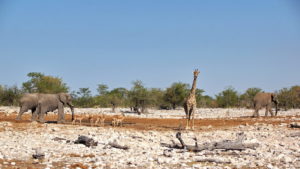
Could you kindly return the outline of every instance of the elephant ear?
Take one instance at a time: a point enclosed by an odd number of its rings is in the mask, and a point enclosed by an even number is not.
[[[271,99],[273,102],[277,102],[277,97],[275,93],[272,93],[271,95]]]
[[[59,95],[58,93],[59,99],[63,104],[65,104],[67,103],[67,97],[65,93],[60,93]]]

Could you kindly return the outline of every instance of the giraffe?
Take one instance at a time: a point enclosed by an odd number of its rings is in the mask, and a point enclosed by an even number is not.
[[[190,129],[189,124],[192,116],[192,129],[194,129],[194,113],[196,109],[196,98],[195,94],[196,90],[196,83],[198,75],[201,72],[197,69],[193,72],[194,76],[192,87],[189,94],[184,103],[184,108],[186,115],[186,120],[187,118],[186,125],[186,129]]]

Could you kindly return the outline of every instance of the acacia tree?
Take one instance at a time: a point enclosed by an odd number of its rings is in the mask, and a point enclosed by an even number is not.
[[[108,93],[108,86],[105,84],[98,84],[98,86],[97,90],[99,94],[99,96],[100,96],[104,95]]]
[[[219,107],[225,108],[232,107],[236,107],[238,104],[239,99],[237,91],[232,87],[229,87],[217,95],[216,96],[216,100]]]
[[[173,109],[176,109],[176,107],[182,105],[184,103],[184,99],[186,98],[189,91],[189,85],[184,83],[178,82],[177,83],[173,83],[168,89],[167,87],[164,97],[165,102]]]
[[[23,83],[23,90],[26,92],[31,93],[35,92],[40,93],[53,93],[68,92],[68,88],[61,78],[51,76],[47,76],[41,73],[37,72],[32,72],[27,74],[27,76],[31,79]]]
[[[116,88],[112,90],[105,95],[107,99],[110,103],[112,107],[112,111],[115,112],[115,108],[119,106],[124,105],[126,102],[127,96],[128,98],[128,93],[127,89],[123,88]]]
[[[145,110],[148,105],[149,105],[150,101],[148,96],[148,92],[146,88],[144,86],[142,82],[143,81],[138,80],[133,82],[133,86],[131,90],[129,92],[130,107],[136,112],[139,114],[144,113]]]

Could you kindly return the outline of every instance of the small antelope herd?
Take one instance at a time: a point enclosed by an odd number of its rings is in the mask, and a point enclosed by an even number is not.
[[[79,125],[81,125],[82,121],[89,121],[90,125],[93,126],[103,126],[105,125],[105,121],[106,117],[105,115],[101,113],[100,115],[91,114],[75,115],[73,122],[72,120],[72,125],[75,125],[77,121],[78,123],[79,121]],[[113,127],[119,126],[123,126],[123,122],[125,118],[125,115],[122,111],[121,114],[115,115],[112,117],[112,121],[111,123]]]

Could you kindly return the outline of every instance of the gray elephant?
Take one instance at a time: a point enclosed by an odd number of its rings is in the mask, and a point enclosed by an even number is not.
[[[265,116],[269,115],[268,114],[269,111],[271,115],[271,116],[275,116],[274,115],[272,111],[272,102],[275,103],[276,109],[275,117],[277,115],[278,109],[278,100],[276,94],[272,93],[257,93],[254,98],[253,100],[254,102],[254,107],[255,111],[254,112],[253,117],[257,116],[258,118],[259,114],[259,111],[260,109],[265,107],[266,109]]]
[[[61,93],[57,94],[43,94],[43,96],[39,98],[38,104],[37,111],[39,115],[39,122],[44,123],[44,117],[46,113],[58,109],[58,119],[57,123],[64,123],[65,118],[64,117],[64,106],[69,106],[71,110],[72,114],[72,122],[74,119],[74,107],[72,103],[72,98],[70,94],[64,93]]]
[[[28,111],[29,110],[33,111],[32,112],[32,116],[31,120],[34,121],[36,120],[38,112],[37,114],[37,112],[38,102],[40,98],[43,94],[37,93],[30,93],[26,94],[25,94],[20,98],[19,102],[20,106],[20,110],[18,115],[16,119],[17,120],[21,120],[21,115],[22,117],[23,113]]]

